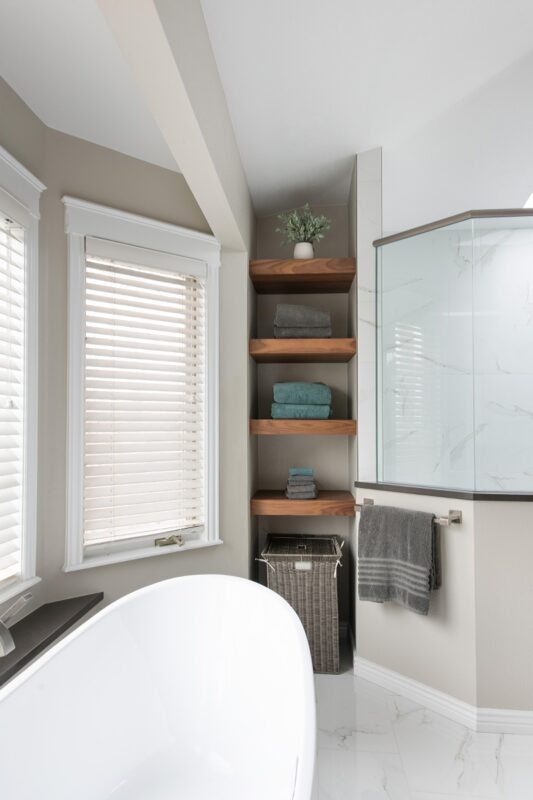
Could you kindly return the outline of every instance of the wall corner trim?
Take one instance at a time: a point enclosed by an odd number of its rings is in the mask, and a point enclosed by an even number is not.
[[[391,692],[402,696],[430,710],[467,727],[471,730],[484,733],[517,734],[533,735],[533,711],[482,708],[474,706],[445,693],[360,657],[354,651],[354,675],[374,683]]]
[[[0,186],[19,203],[23,205],[32,216],[39,220],[39,209],[40,195],[47,187],[40,181],[4,148],[0,146]]]

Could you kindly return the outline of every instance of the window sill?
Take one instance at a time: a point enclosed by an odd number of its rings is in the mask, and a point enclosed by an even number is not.
[[[210,541],[203,541],[195,540],[187,541],[181,545],[173,545],[165,547],[158,547],[154,546],[141,548],[136,550],[126,550],[105,554],[101,554],[90,556],[86,556],[81,563],[73,564],[65,564],[63,568],[63,572],[72,572],[146,558],[154,557],[215,546],[223,544],[223,540],[217,539]]]
[[[35,577],[17,581],[11,584],[10,584],[0,591],[0,603],[7,601],[13,597],[26,591],[41,581],[40,577],[35,576]]]

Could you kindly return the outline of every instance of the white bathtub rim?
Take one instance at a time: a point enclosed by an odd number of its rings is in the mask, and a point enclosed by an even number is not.
[[[205,573],[205,574],[178,576],[155,582],[139,588],[113,601],[95,613],[52,645],[29,664],[23,668],[0,688],[0,702],[18,688],[25,683],[42,667],[51,660],[60,652],[99,622],[99,620],[125,605],[135,598],[150,594],[165,585],[174,583],[195,582],[205,579],[214,579],[223,582],[228,582],[247,584],[248,588],[253,587],[252,591],[267,592],[281,605],[285,606],[295,623],[295,630],[301,643],[308,646],[303,627],[295,611],[283,597],[264,586],[246,578],[215,573]]]
[[[294,658],[294,665],[301,674],[299,678],[303,701],[300,713],[298,738],[297,763],[291,797],[302,800],[311,796],[316,750],[316,719],[315,690],[310,651],[304,630],[299,618],[292,608],[282,597],[263,586],[244,578],[219,574],[203,574],[174,577],[145,586],[122,597],[100,610],[53,645],[17,674],[0,689],[0,716],[2,703],[19,690],[23,690],[25,685],[43,668],[106,617],[129,604],[137,598],[157,593],[163,586],[190,583],[204,584],[246,584],[246,591],[258,594],[269,593],[268,602],[277,604],[287,615],[287,621],[296,638]],[[213,669],[217,670],[217,662],[213,660]]]

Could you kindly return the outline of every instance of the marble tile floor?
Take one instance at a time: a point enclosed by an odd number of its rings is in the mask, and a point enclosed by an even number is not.
[[[517,735],[479,734],[362,679],[356,678],[349,670],[337,676],[315,675],[317,703],[318,751],[313,800],[533,800],[533,736]]]

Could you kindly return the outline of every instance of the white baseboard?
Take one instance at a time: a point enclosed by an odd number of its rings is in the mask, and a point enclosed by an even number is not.
[[[492,733],[524,734],[533,735],[533,712],[529,711],[498,709],[483,708],[477,708],[477,731],[481,732]]]
[[[354,653],[354,674],[372,682],[391,692],[405,697],[427,708],[467,727],[477,732],[519,734],[533,735],[533,711],[524,711],[483,708],[476,707],[445,693],[360,657]]]

